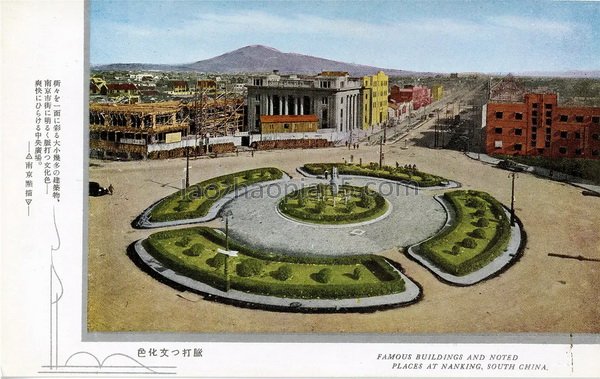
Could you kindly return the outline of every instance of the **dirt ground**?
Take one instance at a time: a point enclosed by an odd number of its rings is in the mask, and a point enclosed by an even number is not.
[[[440,282],[424,268],[394,250],[384,254],[402,264],[407,275],[423,286],[424,298],[418,303],[407,307],[366,314],[296,314],[247,309],[205,300],[199,295],[183,293],[158,281],[139,269],[127,255],[126,250],[131,243],[155,231],[134,229],[129,225],[136,216],[152,203],[181,187],[185,164],[185,159],[133,162],[91,162],[89,177],[105,186],[112,182],[115,195],[89,199],[88,312],[88,332],[131,332],[270,333],[404,333],[409,334],[462,333],[483,334],[501,332],[600,333],[600,261],[584,261],[547,256],[551,253],[578,255],[600,260],[600,198],[583,196],[578,188],[520,173],[516,183],[516,209],[528,236],[527,246],[521,260],[500,276],[470,287],[454,287]],[[505,204],[510,204],[510,180],[506,172],[470,159],[458,152],[428,149],[413,146],[403,149],[404,143],[384,146],[386,164],[416,164],[418,169],[461,182],[464,188],[485,190]],[[192,183],[225,173],[262,166],[276,166],[296,176],[295,168],[306,162],[341,161],[353,154],[356,162],[362,156],[363,162],[378,161],[378,146],[361,146],[359,150],[340,148],[262,152],[214,159],[192,160],[190,179]],[[210,225],[222,226],[217,220]]]

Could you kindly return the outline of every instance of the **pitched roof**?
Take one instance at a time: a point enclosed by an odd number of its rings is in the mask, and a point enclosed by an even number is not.
[[[318,117],[312,113],[311,115],[261,115],[260,118],[261,123],[285,122],[318,122]]]

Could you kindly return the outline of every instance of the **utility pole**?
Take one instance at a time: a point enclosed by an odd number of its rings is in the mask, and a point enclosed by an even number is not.
[[[384,137],[380,137],[380,144],[379,142],[380,147],[379,152],[379,167],[381,170],[383,163],[383,153],[382,149]]]
[[[514,172],[513,172],[509,174],[509,177],[512,177],[511,196],[511,221],[510,219],[511,226],[515,226],[515,214],[514,203],[515,197],[514,193],[515,189],[515,179],[518,175]]]
[[[186,189],[189,188],[189,146],[187,146],[187,139],[186,141],[186,150],[185,148],[186,154],[186,172],[185,183],[185,187]]]

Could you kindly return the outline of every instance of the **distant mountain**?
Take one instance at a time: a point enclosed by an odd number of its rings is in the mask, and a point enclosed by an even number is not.
[[[600,70],[591,70],[587,71],[581,70],[571,70],[569,71],[539,71],[523,72],[515,74],[516,76],[531,77],[548,77],[571,78],[600,78]]]
[[[204,72],[217,73],[249,73],[270,72],[277,69],[281,73],[316,74],[322,71],[347,71],[353,76],[360,76],[373,74],[381,70],[391,76],[406,76],[418,74],[428,75],[432,73],[422,73],[393,69],[380,68],[371,66],[347,63],[311,56],[293,53],[285,53],[270,47],[259,45],[251,45],[208,59],[188,64],[172,65],[145,64],[135,63],[126,63],[92,66],[98,70],[122,70],[139,71],[148,70]]]

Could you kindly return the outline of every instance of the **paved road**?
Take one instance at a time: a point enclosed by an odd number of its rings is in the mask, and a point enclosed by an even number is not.
[[[291,254],[348,255],[374,253],[414,244],[435,234],[446,222],[446,214],[442,206],[435,200],[429,191],[415,191],[399,185],[373,178],[350,178],[346,183],[358,186],[369,184],[371,189],[378,189],[393,209],[386,217],[368,225],[346,225],[333,228],[320,225],[300,224],[284,217],[277,212],[277,204],[284,195],[298,188],[319,182],[317,179],[308,178],[303,180],[295,180],[285,183],[275,183],[268,187],[263,187],[263,191],[250,192],[228,203],[224,208],[232,210],[233,216],[229,223],[230,235],[237,240],[248,243],[258,248],[275,251],[281,251]]]

